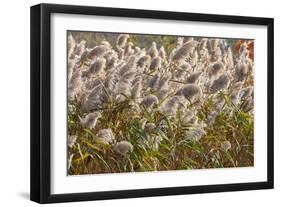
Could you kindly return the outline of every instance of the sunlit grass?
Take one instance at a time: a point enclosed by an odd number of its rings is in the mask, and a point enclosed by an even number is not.
[[[99,57],[105,57],[106,65],[101,64],[99,68],[89,69],[99,58],[83,59],[83,52],[77,49],[81,46],[84,53],[89,54],[92,50],[87,50],[77,43],[71,42],[69,60],[73,65],[70,69],[69,88],[68,109],[67,121],[68,143],[68,175],[107,173],[157,171],[241,167],[254,166],[254,130],[253,97],[251,89],[248,95],[243,90],[253,86],[252,63],[244,53],[247,49],[234,55],[226,49],[214,59],[214,51],[205,46],[195,46],[200,39],[196,40],[187,51],[183,50],[183,54],[178,54],[176,59],[171,56],[172,51],[177,52],[183,47],[184,43],[177,43],[176,38],[162,37],[157,39],[166,49],[168,54],[161,57],[162,61],[158,69],[140,66],[135,63],[142,57],[150,53],[151,49],[157,49],[152,47],[142,53],[138,50],[125,47],[141,42],[136,35],[130,35],[131,43],[121,47],[115,44],[106,49],[113,54],[110,58],[106,57],[107,53],[103,51]],[[210,74],[211,68],[217,63],[222,64],[223,70],[214,75]],[[137,83],[141,83],[140,91],[137,97],[133,96],[132,89]],[[200,71],[198,80],[191,80],[191,74]],[[108,64],[115,57],[118,62],[111,68]],[[85,104],[91,97],[95,102],[94,106]],[[184,69],[184,76],[179,78],[175,75]],[[100,35],[98,43],[103,47],[110,43],[102,43]],[[250,69],[245,72],[242,67],[244,63]],[[97,97],[90,96],[93,91],[97,91]],[[126,72],[120,75],[120,71],[126,66]],[[235,103],[235,94],[239,95],[239,100]],[[152,99],[145,102],[141,102],[147,97]],[[207,58],[203,55],[202,51],[207,51]],[[106,81],[112,76],[113,83]],[[216,44],[211,38],[209,44]],[[154,79],[160,79],[152,83],[148,82]],[[122,54],[125,50],[129,51],[127,55]],[[123,91],[116,92],[119,86]],[[182,66],[188,62],[190,67]],[[87,32],[87,40],[91,37]],[[213,86],[216,80],[218,85]],[[164,96],[159,94],[164,91]],[[133,66],[129,65],[131,60]],[[216,45],[217,50],[221,49]]]
[[[232,106],[229,102],[225,101],[225,108],[231,108],[228,110],[234,113],[230,116],[225,110],[218,114],[214,122],[206,128],[206,134],[198,142],[194,142],[184,137],[184,132],[189,130],[194,126],[181,124],[181,114],[179,113],[176,120],[172,117],[166,116],[160,113],[149,114],[144,108],[140,116],[154,123],[156,127],[148,132],[141,128],[141,119],[128,112],[127,109],[130,108],[130,99],[126,100],[115,105],[109,106],[107,110],[103,110],[101,118],[96,128],[92,130],[82,128],[79,124],[78,115],[82,116],[83,114],[76,105],[74,112],[68,114],[68,131],[78,137],[77,143],[71,148],[69,152],[74,154],[69,172],[69,175],[101,173],[154,171],[167,170],[197,169],[253,166],[253,117],[240,110],[239,107]],[[114,151],[112,146],[96,142],[96,132],[104,128],[110,128],[115,132],[117,141],[126,140],[130,141],[134,147],[133,152],[125,156],[119,154]],[[208,99],[199,111],[198,116],[200,121],[206,121],[207,115],[213,110],[212,101]],[[162,140],[157,147],[147,141],[149,136],[160,136]],[[221,143],[227,140],[231,143],[231,149],[224,151],[221,147]],[[148,147],[142,144],[142,141],[150,146]]]

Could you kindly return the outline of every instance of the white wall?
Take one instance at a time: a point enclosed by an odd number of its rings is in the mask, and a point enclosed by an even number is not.
[[[277,0],[257,1],[233,0],[235,1],[215,0],[210,1],[206,0],[183,1],[177,0],[168,1],[144,0],[137,1],[129,0],[98,0],[92,1],[88,0],[52,1],[18,1],[8,0],[1,3],[0,22],[1,20],[0,45],[1,60],[0,71],[0,89],[1,93],[0,106],[0,196],[0,206],[35,206],[36,204],[28,200],[29,192],[29,94],[29,7],[40,2],[51,3],[60,3],[102,6],[135,8],[144,9],[167,10],[189,12],[212,13],[236,15],[254,16],[275,17],[275,45],[281,46],[279,37],[281,37],[281,18],[280,7]],[[270,203],[281,203],[281,197],[280,163],[281,153],[277,149],[281,142],[279,137],[281,132],[280,120],[281,114],[280,109],[281,101],[280,97],[281,81],[280,63],[281,51],[279,47],[275,46],[275,141],[275,190],[263,190],[256,191],[190,195],[166,197],[143,198],[108,201],[89,202],[65,204],[56,204],[52,206],[124,206],[143,206],[147,205],[168,206],[220,206],[251,206],[255,205],[266,206]]]

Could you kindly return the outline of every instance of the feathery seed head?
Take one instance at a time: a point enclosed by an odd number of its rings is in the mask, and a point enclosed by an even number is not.
[[[89,59],[93,59],[95,57],[101,57],[110,49],[109,47],[104,45],[99,45],[101,46],[97,46],[93,48],[93,49],[88,52],[87,57]]]
[[[72,148],[75,144],[77,140],[77,135],[68,135],[67,144],[68,142],[68,147]]]
[[[100,112],[94,112],[89,114],[83,119],[79,117],[80,121],[80,124],[83,126],[88,128],[91,129],[95,128],[95,127],[97,123],[97,121],[101,116]]]
[[[152,88],[156,88],[160,79],[160,74],[158,73],[156,74],[150,79],[149,79],[147,83],[148,87]]]
[[[151,61],[151,59],[150,55],[146,55],[142,57],[138,60],[137,65],[142,68],[146,66],[149,66]]]
[[[184,135],[186,137],[184,138],[193,142],[198,142],[205,134],[206,136],[206,133],[204,129],[201,126],[193,128],[188,131],[186,131]]]
[[[220,77],[213,81],[213,82],[210,88],[210,90],[214,93],[220,90],[227,88],[229,86],[230,80],[229,76],[226,74],[222,74]]]
[[[193,72],[192,74],[189,74],[191,75],[187,78],[186,83],[193,84],[196,82],[202,73],[201,71],[197,72]]]
[[[93,75],[97,75],[98,74],[102,71],[103,71],[105,67],[106,61],[104,58],[96,58],[98,59],[94,60],[92,64],[90,65],[89,70],[89,74]]]
[[[221,62],[217,62],[215,63],[210,67],[209,72],[209,77],[217,76],[219,72],[223,71],[224,70],[224,66]]]
[[[100,143],[107,144],[111,144],[115,142],[115,137],[111,129],[112,128],[107,128],[109,129],[103,129],[99,130],[98,134],[95,136],[97,136],[97,140],[96,141]]]
[[[126,141],[119,141],[121,142],[117,142],[114,146],[114,150],[118,153],[124,156],[125,156],[129,153],[133,151],[133,146],[130,142]]]
[[[221,143],[221,148],[220,146],[221,150],[222,150],[226,152],[231,149],[231,143],[229,141],[225,141]]]
[[[129,35],[127,34],[121,34],[117,37],[116,44],[117,46],[121,48],[124,48],[126,44],[129,37]]]
[[[175,53],[173,59],[175,61],[179,61],[184,59],[187,58],[187,57],[193,50],[197,43],[198,42],[192,41],[191,41],[184,43]]]
[[[186,84],[184,87],[177,92],[177,95],[183,95],[186,99],[191,100],[193,100],[195,98],[200,98],[202,95],[202,90],[198,85],[194,84]]]
[[[161,57],[156,57],[152,59],[150,66],[150,70],[156,70],[160,69],[162,61]]]
[[[167,54],[166,53],[165,49],[162,45],[161,48],[159,50],[159,57],[163,58],[161,59],[166,59]]]
[[[152,108],[154,105],[159,103],[159,101],[157,97],[158,96],[156,96],[152,94],[149,95],[143,98],[142,102],[140,103],[143,105],[147,108]]]

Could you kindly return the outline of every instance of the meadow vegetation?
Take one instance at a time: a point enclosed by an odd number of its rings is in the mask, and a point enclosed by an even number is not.
[[[253,91],[254,79],[253,41],[247,40],[223,39],[144,35],[100,33],[68,32],[68,114],[67,118],[68,144],[68,175],[175,170],[181,170],[253,166],[254,160],[254,95]]]

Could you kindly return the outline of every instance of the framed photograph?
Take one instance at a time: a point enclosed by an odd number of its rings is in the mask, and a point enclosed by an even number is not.
[[[273,188],[273,94],[273,19],[269,18],[201,14],[160,11],[45,4],[31,6],[31,200],[41,203],[63,202],[108,199],[248,190]]]

